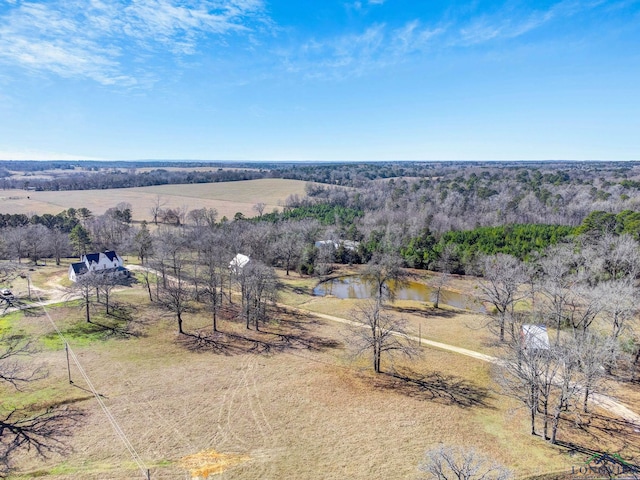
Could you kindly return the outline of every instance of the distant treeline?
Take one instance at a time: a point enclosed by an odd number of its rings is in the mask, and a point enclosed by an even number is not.
[[[76,172],[51,179],[33,178],[26,176],[4,176],[0,181],[0,186],[5,189],[32,189],[38,191],[95,190],[100,189],[139,187],[170,184],[188,184],[236,181],[269,178],[273,176],[271,171],[239,170],[225,170],[221,168],[213,171],[170,171],[162,169],[139,173],[117,170],[102,172]]]
[[[161,161],[4,161],[0,165],[0,187],[5,188],[32,188],[38,190],[73,190],[118,188],[173,184],[219,182],[267,178],[283,178],[358,188],[368,185],[371,181],[396,178],[421,179],[425,186],[438,188],[444,197],[449,190],[467,196],[472,195],[485,199],[498,194],[500,190],[495,183],[511,178],[527,191],[533,191],[542,202],[556,201],[552,187],[591,184],[597,175],[603,172],[618,180],[602,182],[605,188],[618,184],[625,189],[639,189],[640,182],[626,178],[627,173],[631,173],[638,163],[628,162],[615,169],[610,163],[550,162],[331,162],[240,162]],[[167,171],[167,167],[190,169],[198,167],[210,168],[210,171]],[[33,178],[31,174],[52,171],[53,179]],[[596,190],[591,195],[602,200],[608,199],[608,192]],[[137,172],[138,168],[155,168],[151,171]],[[11,172],[23,172],[17,176]]]
[[[79,224],[80,220],[75,215],[75,209],[70,209],[54,215],[50,214],[36,215],[29,216],[24,214],[0,214],[0,229],[11,227],[21,227],[31,225],[42,225],[49,229],[58,229],[66,233],[71,232],[75,226]]]

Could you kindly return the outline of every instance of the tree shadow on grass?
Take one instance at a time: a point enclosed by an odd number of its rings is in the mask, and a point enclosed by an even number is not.
[[[311,287],[302,287],[283,284],[282,290],[286,292],[287,291],[297,294],[302,295],[312,295],[313,293],[313,288]]]
[[[114,302],[110,303],[109,314],[103,314],[99,320],[95,320],[95,314],[89,323],[103,329],[108,336],[123,337],[134,337],[136,338],[145,336],[144,331],[144,327],[150,323],[150,320],[140,314],[140,309],[135,305]]]
[[[111,325],[104,323],[97,322],[92,320],[90,323],[95,326],[103,330],[104,334],[106,338],[111,337],[132,338],[136,338],[142,335],[139,331],[132,329],[130,323],[115,323]]]
[[[598,478],[640,479],[640,464],[625,459],[620,453],[609,450],[592,449],[572,442],[557,440],[556,445],[566,449],[570,455],[575,454],[580,454],[584,456],[586,460],[578,461],[573,468],[577,473],[574,475],[568,476],[565,478]]]
[[[426,310],[422,309],[402,307],[393,305],[388,305],[384,307],[400,314],[409,314],[419,316],[425,318],[453,318],[460,315],[462,313],[467,313],[464,311],[458,311],[430,308]]]
[[[182,335],[179,340],[182,345],[189,350],[197,352],[209,352],[226,355],[236,355],[248,353],[254,353],[266,355],[298,350],[314,351],[319,352],[340,347],[341,343],[334,339],[318,335],[315,327],[324,323],[310,314],[276,308],[272,312],[274,320],[261,325],[259,330],[238,328],[238,321],[234,322],[234,327],[231,332],[223,326],[219,332],[204,329]]]
[[[392,390],[399,393],[416,399],[433,401],[449,405],[453,405],[465,408],[475,407],[492,408],[487,401],[491,398],[489,389],[477,385],[465,379],[451,375],[444,375],[438,372],[431,372],[427,374],[421,374],[409,369],[405,369],[401,372],[383,373],[375,377],[375,385],[379,388]]]
[[[632,422],[616,417],[607,414],[595,413],[589,414],[586,419],[580,417],[578,422],[574,422],[581,431],[590,437],[593,442],[604,443],[613,446],[615,445],[615,450],[621,452],[633,449],[637,451],[640,450],[640,426]]]
[[[122,304],[111,304],[109,314],[96,319],[95,314],[89,323],[96,334],[101,329],[105,338],[115,337],[118,338],[138,338],[144,336],[143,327],[149,322],[135,313],[139,310],[135,306]]]
[[[20,309],[26,317],[39,317],[45,315],[44,310],[42,306],[34,306],[28,305],[30,306],[24,306]]]
[[[208,352],[225,355],[239,355],[249,353],[264,355],[283,353],[287,351],[300,350],[322,351],[339,347],[340,343],[332,339],[314,335],[289,333],[276,333],[263,329],[259,331],[247,330],[247,334],[240,334],[236,332],[207,332],[185,333],[179,339],[180,344],[187,349],[194,352]]]

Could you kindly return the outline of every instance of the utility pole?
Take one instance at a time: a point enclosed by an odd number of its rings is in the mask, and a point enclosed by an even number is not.
[[[73,382],[71,378],[70,366],[69,355],[69,350],[68,343],[65,342],[65,347],[67,363],[68,371],[68,375],[69,383],[72,384],[73,384]]]

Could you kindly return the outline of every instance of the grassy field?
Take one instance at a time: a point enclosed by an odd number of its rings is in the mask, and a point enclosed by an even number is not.
[[[276,310],[262,332],[248,331],[234,316],[234,308],[227,308],[219,325],[223,333],[212,335],[208,315],[197,308],[185,316],[186,335],[177,335],[175,320],[149,303],[141,286],[120,290],[114,297],[120,305],[115,315],[105,316],[101,305],[95,308],[92,326],[82,320],[82,308],[62,305],[48,308],[52,318],[64,333],[105,402],[156,479],[199,478],[215,474],[224,479],[362,479],[383,478],[414,479],[424,451],[441,443],[471,446],[514,469],[519,478],[567,471],[583,462],[592,449],[618,451],[637,460],[640,454],[639,435],[600,411],[577,427],[573,420],[564,422],[560,438],[566,445],[553,447],[528,433],[526,412],[511,400],[498,394],[489,363],[425,347],[422,357],[409,363],[395,362],[396,377],[389,363],[383,358],[383,375],[372,375],[368,358],[356,358],[346,343],[350,331],[339,324],[305,315]],[[20,473],[13,478],[82,479],[120,479],[143,478],[73,368],[74,385],[68,384],[65,353],[45,315],[13,313],[0,320],[0,329],[19,331],[38,339],[42,348],[36,360],[47,364],[50,376],[20,392],[2,388],[3,405],[65,403],[86,413],[69,438],[73,451],[65,457],[57,456],[44,460],[27,455],[19,459]],[[448,309],[448,314],[425,319],[424,312],[404,311],[409,322],[431,322],[423,336],[470,348],[490,350],[485,334],[475,329],[474,316]],[[287,285],[281,301],[347,317],[353,302],[330,298],[314,299],[304,292],[314,285],[314,279],[281,276]],[[55,274],[53,266],[45,274],[32,273],[37,286],[44,287]],[[638,386],[626,385],[626,398],[638,398]]]
[[[86,207],[95,214],[100,214],[121,202],[127,202],[132,205],[133,217],[136,221],[151,220],[150,210],[159,194],[165,204],[163,208],[180,208],[185,207],[189,210],[206,207],[217,209],[220,217],[225,216],[231,220],[237,211],[247,216],[255,216],[256,212],[252,208],[256,203],[261,202],[266,204],[265,212],[270,212],[291,194],[305,195],[305,182],[296,180],[276,179],[260,179],[244,181],[200,184],[168,185],[121,189],[65,191],[58,192],[50,191],[41,192],[16,190],[4,190],[0,196],[0,213],[56,214],[70,207],[77,208]]]

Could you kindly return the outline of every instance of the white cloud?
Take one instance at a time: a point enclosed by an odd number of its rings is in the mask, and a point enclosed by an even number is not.
[[[473,17],[469,20],[447,15],[428,25],[421,19],[414,19],[396,27],[381,23],[371,25],[360,32],[338,35],[324,39],[314,38],[298,47],[281,54],[288,72],[303,73],[312,78],[339,79],[389,67],[415,59],[416,55],[452,47],[469,47],[503,39],[513,39],[527,34],[556,20],[565,19],[606,4],[605,0],[563,0],[546,9],[538,10],[516,8],[512,2],[492,13]],[[362,8],[373,3],[382,4],[384,0],[363,0],[348,4],[352,8]],[[464,16],[473,12],[464,10]]]
[[[557,19],[570,17],[584,11],[591,10],[605,3],[604,0],[583,1],[577,0],[564,0],[553,5],[547,9],[524,12],[513,11],[509,9],[497,12],[493,15],[486,15],[474,20],[467,25],[459,29],[459,36],[455,42],[464,45],[480,44],[491,40],[503,38],[516,38],[541,27],[550,22]]]
[[[383,68],[406,61],[408,55],[430,48],[433,38],[442,34],[447,30],[443,27],[428,28],[416,19],[395,30],[384,24],[374,24],[360,32],[334,37],[323,41],[313,39],[300,46],[296,51],[280,52],[281,56],[285,58],[285,64],[290,72],[304,72],[308,77],[325,78],[340,78],[363,74],[369,71]]]
[[[171,52],[176,55],[187,55],[195,53],[202,42],[213,36],[221,36],[235,33],[248,34],[255,24],[268,23],[262,0],[140,0],[133,2],[123,0],[113,1],[91,0],[59,0],[53,2],[17,4],[0,17],[0,62],[17,65],[33,71],[51,72],[64,77],[85,77],[106,85],[115,83],[129,85],[135,84],[136,80],[123,66],[124,58],[130,56],[139,57],[141,53]]]

